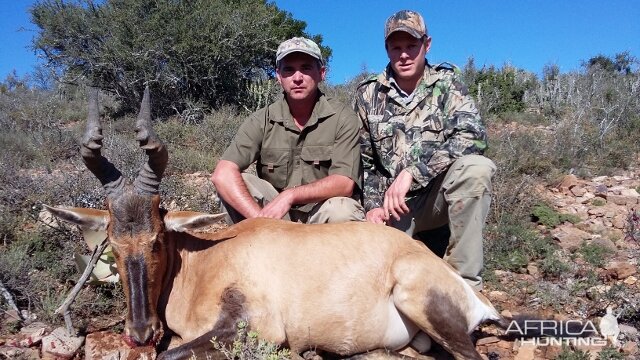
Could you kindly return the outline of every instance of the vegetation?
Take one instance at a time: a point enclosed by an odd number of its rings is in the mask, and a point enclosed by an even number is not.
[[[86,115],[85,94],[81,84],[92,83],[103,87],[101,98],[106,154],[129,178],[137,172],[142,156],[132,137],[133,118],[142,86],[151,83],[156,118],[155,129],[170,149],[170,161],[160,190],[167,208],[217,212],[216,194],[207,177],[248,112],[266,104],[279,90],[272,78],[274,49],[286,37],[305,34],[305,25],[266,1],[232,1],[180,1],[109,0],[100,2],[47,0],[36,3],[31,12],[39,31],[34,45],[47,58],[48,66],[23,79],[12,74],[0,83],[0,207],[0,278],[20,307],[37,314],[40,319],[62,323],[53,312],[78,277],[72,254],[87,252],[79,232],[41,216],[42,204],[103,208],[104,192],[80,162],[76,140]],[[485,239],[485,279],[498,288],[495,269],[522,273],[539,270],[538,283],[520,279],[507,285],[511,296],[521,290],[540,304],[560,308],[570,303],[587,316],[598,316],[603,303],[621,304],[621,319],[640,327],[637,311],[640,299],[622,285],[600,290],[603,281],[596,268],[604,265],[609,255],[606,249],[587,242],[571,255],[558,248],[545,231],[564,222],[577,222],[579,218],[560,213],[535,195],[534,185],[544,181],[553,182],[562,174],[572,172],[580,176],[607,175],[634,165],[640,150],[640,75],[636,59],[624,53],[610,57],[599,55],[586,61],[581,70],[562,74],[553,63],[544,68],[541,76],[510,66],[477,68],[471,58],[463,72],[491,132],[488,154],[498,166]],[[123,295],[119,285],[85,287],[72,310],[74,320],[122,312]],[[273,359],[285,356],[281,350],[260,342],[256,333],[238,329],[241,340],[223,351],[229,358],[252,358],[257,353]],[[342,86],[322,85],[325,93],[349,103],[358,83],[370,73],[366,70]],[[640,241],[640,210],[631,208],[624,233],[627,241]],[[559,359],[580,359],[583,354],[565,349]],[[605,206],[604,199],[594,198],[591,204]],[[584,298],[599,300],[597,305],[584,304]],[[604,358],[617,359],[612,351]]]
[[[98,2],[90,0],[40,0],[31,9],[32,22],[40,28],[34,42],[34,47],[43,54],[52,73],[65,83],[92,84],[112,93],[119,101],[120,111],[130,111],[137,108],[143,88],[148,83],[154,95],[155,108],[166,114],[181,114],[186,117],[201,117],[203,109],[231,103],[242,103],[252,89],[252,83],[272,76],[274,72],[274,52],[280,42],[294,36],[304,36],[312,38],[322,46],[325,57],[330,58],[331,49],[322,45],[322,36],[305,33],[306,24],[266,0],[206,0],[186,1],[110,0]]]
[[[248,330],[246,322],[240,321],[237,325],[237,331],[236,336],[232,344],[228,345],[219,342],[216,338],[212,339],[213,348],[220,351],[228,360],[283,360],[290,359],[291,355],[289,349],[282,349],[277,345],[259,338],[259,332]]]

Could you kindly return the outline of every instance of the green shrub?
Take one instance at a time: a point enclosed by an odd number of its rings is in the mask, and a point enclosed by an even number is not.
[[[555,248],[551,239],[541,236],[531,227],[529,223],[519,223],[515,218],[505,218],[506,223],[501,223],[494,227],[489,227],[487,233],[487,239],[485,249],[485,257],[488,269],[497,269],[515,271],[523,268],[530,262],[537,259],[544,258],[553,252]]]
[[[590,358],[589,353],[585,351],[579,350],[572,350],[568,347],[563,345],[562,351],[556,358],[556,360],[589,360]]]
[[[564,222],[569,222],[574,224],[580,222],[580,218],[576,215],[572,214],[563,214],[558,212],[545,204],[537,204],[532,210],[532,216],[534,220],[543,225],[547,227],[555,227]]]
[[[545,278],[558,278],[561,274],[566,273],[570,269],[569,265],[564,262],[558,255],[555,251],[548,251],[540,262],[540,269]]]
[[[606,348],[602,349],[598,355],[597,359],[600,360],[624,360],[625,356],[616,349],[612,347],[604,347]]]
[[[259,338],[259,334],[255,331],[248,330],[247,322],[241,321],[237,323],[237,332],[233,343],[229,345],[219,342],[216,338],[212,339],[213,347],[224,355],[226,359],[233,360],[287,360],[291,358],[291,352],[287,349],[282,349],[277,345]]]
[[[598,197],[591,199],[591,204],[594,206],[604,206],[606,204],[606,200],[603,199],[599,197]]]
[[[578,250],[578,252],[586,262],[594,266],[599,267],[603,266],[606,259],[612,252],[611,250],[603,246],[598,244],[588,243],[583,243],[581,247]]]

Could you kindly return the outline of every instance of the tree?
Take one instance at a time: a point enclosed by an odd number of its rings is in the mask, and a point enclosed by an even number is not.
[[[311,36],[305,32],[306,23],[292,18],[291,14],[264,0],[41,0],[30,9],[33,23],[40,28],[34,40],[34,48],[43,54],[48,66],[63,74],[62,81],[73,83],[88,83],[113,93],[122,101],[124,111],[136,110],[144,85],[149,84],[153,90],[154,108],[164,113],[181,112],[192,106],[216,107],[228,103],[241,103],[247,94],[249,81],[263,79],[274,76],[275,52],[280,42],[294,36],[307,36],[317,41],[328,59],[332,51],[322,44],[322,37],[318,35]]]

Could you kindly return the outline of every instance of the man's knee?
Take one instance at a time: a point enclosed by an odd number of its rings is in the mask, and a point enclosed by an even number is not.
[[[455,162],[450,170],[444,185],[449,195],[455,192],[459,194],[456,198],[460,196],[479,196],[492,191],[492,178],[496,171],[496,165],[489,159],[480,155],[466,155]]]
[[[310,222],[319,223],[338,223],[350,221],[363,221],[365,218],[364,208],[360,204],[360,203],[353,199],[345,197],[335,197],[326,200],[315,215],[311,217]]]

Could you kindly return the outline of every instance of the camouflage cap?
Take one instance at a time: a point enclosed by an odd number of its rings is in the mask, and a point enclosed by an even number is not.
[[[277,50],[276,59],[276,64],[279,64],[282,59],[286,56],[294,52],[301,52],[309,55],[319,60],[322,65],[324,65],[324,61],[319,47],[315,42],[309,39],[302,37],[295,37],[282,42],[279,46]]]
[[[385,41],[393,33],[399,31],[404,31],[419,39],[427,35],[427,29],[423,18],[419,13],[409,10],[403,10],[394,14],[387,19],[385,26]]]

